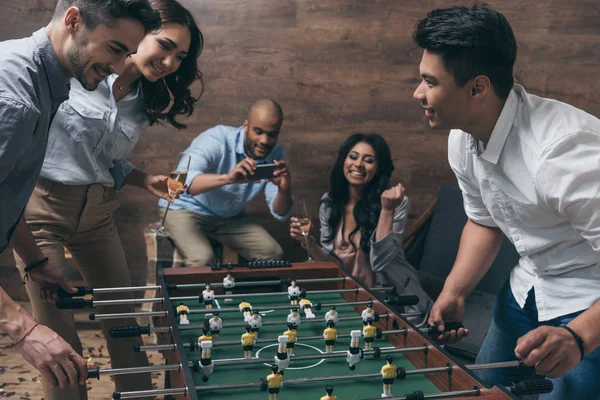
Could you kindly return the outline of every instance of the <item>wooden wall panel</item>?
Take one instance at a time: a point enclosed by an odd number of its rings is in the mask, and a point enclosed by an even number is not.
[[[411,34],[415,23],[431,9],[448,6],[451,2],[438,0],[182,0],[199,22],[205,37],[205,50],[199,61],[205,80],[205,92],[186,130],[176,131],[167,127],[153,127],[144,132],[133,154],[134,164],[154,173],[165,173],[174,154],[184,149],[197,134],[217,124],[239,126],[244,119],[249,105],[259,97],[272,97],[283,105],[285,116],[280,142],[284,146],[292,173],[295,196],[307,199],[315,217],[321,195],[327,190],[331,165],[343,140],[352,132],[378,132],[384,136],[392,148],[396,168],[393,179],[404,184],[412,201],[411,222],[421,213],[435,197],[440,184],[456,182],[446,161],[447,132],[429,130],[419,105],[411,96],[419,81],[418,66],[422,52],[412,44]],[[600,84],[596,78],[600,56],[600,2],[596,0],[548,0],[536,2],[497,0],[491,4],[505,14],[515,31],[520,49],[514,75],[530,92],[568,102],[596,116],[600,116]],[[134,275],[138,281],[144,280],[145,252],[142,228],[158,220],[156,201],[141,190],[128,188],[122,192],[122,207],[117,214],[120,231]],[[0,40],[25,36],[48,21],[52,14],[54,0],[0,0]],[[287,225],[276,222],[269,215],[261,198],[247,208],[279,239],[292,261],[305,257],[298,245],[287,237]],[[453,4],[470,4],[470,1],[458,1]]]

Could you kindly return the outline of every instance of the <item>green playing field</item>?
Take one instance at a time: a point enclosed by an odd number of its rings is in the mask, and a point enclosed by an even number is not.
[[[361,399],[379,397],[382,392],[382,378],[360,379],[351,379],[353,375],[363,373],[378,373],[385,362],[385,354],[379,359],[375,359],[370,355],[365,355],[353,371],[349,369],[344,357],[336,358],[296,361],[292,358],[290,365],[285,371],[283,385],[279,394],[279,400],[318,400],[325,395],[325,385],[331,384],[339,400]],[[260,391],[259,380],[271,373],[268,364],[241,364],[217,365],[208,382],[203,382],[200,374],[194,374],[195,385],[200,386],[223,384],[256,382],[256,386],[251,388],[225,389],[198,391],[198,397],[202,400],[245,399],[243,400],[268,399],[268,393]],[[281,324],[263,326],[260,330],[259,339],[272,338],[272,343],[256,343],[253,357],[273,358],[277,351],[277,336],[282,334],[287,328],[285,321],[290,310],[286,308],[282,310],[271,310],[261,311],[263,322],[281,320]],[[324,315],[328,310],[327,306],[320,311],[313,310],[318,322],[308,323],[301,310],[302,322],[298,329],[298,341],[294,350],[295,355],[312,355],[324,353],[324,341],[320,339],[302,341],[302,337],[322,335],[325,327]],[[238,344],[225,346],[213,346],[212,353],[212,360],[233,359],[243,359],[243,350],[240,342],[241,336],[245,331],[243,327],[224,327],[216,342],[236,340]],[[404,381],[397,381],[393,386],[392,394],[401,395],[419,390],[428,393],[440,391],[424,376],[410,376]],[[352,330],[362,329],[362,322],[359,317],[359,313],[350,306],[337,306],[339,317],[358,317],[354,320],[337,322],[338,334],[347,334]],[[279,305],[290,305],[287,296],[248,296],[246,300],[256,307],[265,307]],[[328,382],[286,383],[289,379],[331,376],[348,375],[349,379]],[[324,304],[345,302],[339,294],[324,294],[311,296],[310,292],[308,297],[313,304],[320,302]],[[243,322],[243,315],[238,312],[220,313],[224,325]],[[180,330],[184,342],[196,341],[201,332],[200,330]],[[400,354],[393,354],[395,365],[410,369],[415,367]],[[336,340],[334,351],[347,351],[349,344],[349,337]],[[222,300],[216,302],[214,309],[238,307],[239,298],[227,303]],[[204,323],[205,313],[189,315],[190,324]],[[392,347],[385,338],[375,341],[374,345],[384,349]],[[200,360],[200,351],[188,351],[187,355],[190,360]],[[191,310],[205,307],[197,302],[187,302]],[[365,348],[362,338],[361,347]]]

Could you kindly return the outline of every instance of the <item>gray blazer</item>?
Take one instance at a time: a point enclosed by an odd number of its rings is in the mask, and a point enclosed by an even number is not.
[[[392,230],[388,235],[377,242],[375,231],[370,238],[370,245],[369,258],[372,269],[379,283],[384,286],[394,286],[399,295],[416,295],[419,299],[419,304],[405,308],[407,312],[417,311],[426,313],[432,305],[432,301],[421,286],[416,270],[405,258],[403,247],[403,234],[406,227],[410,202],[406,195],[401,204],[395,209]],[[333,242],[324,242],[325,238],[329,237],[337,232],[337,227],[329,227],[328,220],[331,214],[331,209],[323,200],[329,199],[329,194],[325,193],[322,198],[319,213],[321,227],[320,234],[320,245],[329,252],[333,254]],[[417,318],[412,321],[420,324],[427,319]]]

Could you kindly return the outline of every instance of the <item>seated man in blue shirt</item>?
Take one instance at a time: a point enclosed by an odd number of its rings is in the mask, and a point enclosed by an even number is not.
[[[291,179],[284,160],[284,151],[277,142],[283,120],[283,112],[279,104],[271,100],[262,99],[253,104],[242,127],[216,126],[200,134],[185,151],[191,159],[187,181],[188,191],[172,204],[165,220],[165,227],[185,259],[186,266],[206,266],[215,259],[208,236],[232,248],[247,260],[280,260],[283,256],[283,250],[270,234],[260,225],[244,214],[244,207],[263,191],[271,214],[278,220],[282,221],[289,218],[292,206]],[[277,167],[271,180],[252,180],[257,165],[275,163]],[[161,200],[158,205],[166,207],[166,201]]]

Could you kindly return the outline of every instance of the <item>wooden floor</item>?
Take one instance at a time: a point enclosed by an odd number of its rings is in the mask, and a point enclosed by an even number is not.
[[[19,353],[13,347],[11,339],[5,333],[0,333],[0,398],[40,400],[44,399],[43,387],[41,382],[40,375],[37,370],[25,362]],[[106,347],[106,343],[97,324],[86,319],[89,312],[76,315],[78,330],[84,348],[84,357],[89,363],[99,365],[101,369],[110,368],[110,360]],[[101,377],[101,380],[88,380],[88,399],[93,400],[112,399],[112,395],[115,389],[112,380],[106,377]],[[163,373],[153,373],[153,387],[163,388],[164,377]],[[148,352],[150,364],[162,364],[162,358],[159,352]],[[153,344],[154,337],[143,336],[146,344]],[[29,308],[29,303],[21,303],[25,308]]]

